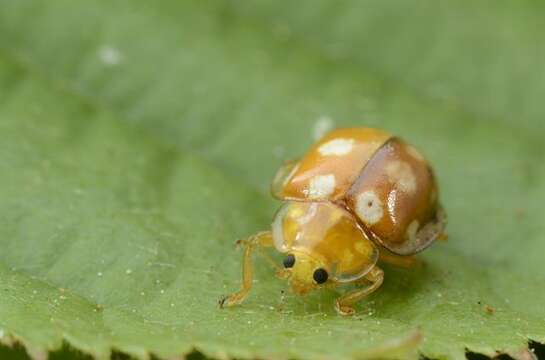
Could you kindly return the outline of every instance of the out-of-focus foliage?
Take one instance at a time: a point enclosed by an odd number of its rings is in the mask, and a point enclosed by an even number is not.
[[[18,338],[36,358],[66,342],[78,349],[106,359],[112,348],[143,358],[150,352],[164,358],[199,350],[212,357],[332,359],[403,356],[420,352],[430,357],[463,358],[465,348],[484,353],[523,351],[528,339],[545,342],[544,200],[545,196],[544,125],[545,66],[541,4],[521,1],[492,2],[320,1],[281,2],[273,1],[101,1],[22,1],[0,1],[0,325],[3,339]],[[234,240],[266,227],[277,205],[267,193],[269,179],[283,159],[295,157],[309,146],[317,134],[332,126],[371,126],[385,128],[408,139],[429,156],[441,181],[443,202],[450,216],[450,242],[436,245],[422,255],[426,267],[411,271],[386,268],[386,285],[359,307],[360,313],[351,319],[337,316],[331,307],[336,294],[325,292],[302,298],[280,293],[284,286],[262,262],[257,274],[255,290],[242,308],[218,310],[217,299],[238,287],[240,254],[233,246]]]

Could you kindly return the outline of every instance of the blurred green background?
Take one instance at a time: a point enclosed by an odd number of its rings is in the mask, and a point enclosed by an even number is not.
[[[542,266],[545,252],[545,105],[545,2],[525,0],[487,1],[320,1],[142,1],[0,0],[0,282],[5,292],[0,301],[0,329],[3,335],[16,334],[38,355],[62,345],[62,339],[87,352],[106,357],[110,347],[142,357],[149,351],[164,357],[199,349],[211,356],[317,358],[364,358],[368,351],[421,327],[426,340],[414,350],[431,358],[463,358],[466,349],[490,355],[502,350],[518,356],[529,339],[545,343],[545,271]],[[218,312],[215,301],[238,286],[240,253],[231,246],[234,240],[266,227],[278,203],[268,196],[269,180],[283,160],[299,156],[324,131],[341,126],[381,127],[406,138],[430,158],[439,177],[443,202],[450,216],[450,243],[434,247],[423,255],[429,269],[414,274],[387,268],[386,287],[361,308],[364,317],[351,320],[337,318],[329,307],[335,294],[317,295],[308,299],[288,297],[282,311],[272,312],[282,284],[271,278],[266,268],[259,269],[255,295],[240,311]],[[2,357],[24,358],[22,351],[1,349]],[[486,303],[498,310],[491,318],[481,306]],[[56,355],[60,358],[74,358],[70,352]]]

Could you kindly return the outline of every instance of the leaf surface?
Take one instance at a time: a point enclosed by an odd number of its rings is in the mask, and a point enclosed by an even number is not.
[[[545,274],[543,270],[545,175],[542,112],[543,64],[535,64],[529,49],[544,49],[535,37],[533,4],[518,1],[496,6],[485,16],[479,6],[457,1],[406,19],[403,2],[302,2],[300,8],[273,2],[191,2],[99,1],[91,4],[58,0],[3,2],[0,17],[0,174],[0,324],[5,341],[11,336],[22,341],[36,358],[66,342],[99,358],[107,358],[112,348],[143,358],[152,353],[165,358],[187,353],[196,348],[211,357],[334,359],[405,356],[417,351],[431,357],[462,359],[466,348],[488,354],[498,351],[519,352],[530,339],[545,342]],[[316,134],[331,126],[371,126],[385,128],[410,140],[430,158],[440,178],[443,202],[449,214],[449,243],[436,245],[421,255],[427,266],[410,271],[386,267],[386,285],[359,307],[359,315],[350,319],[337,316],[331,307],[337,294],[328,291],[303,298],[281,293],[285,285],[260,261],[254,291],[243,307],[220,311],[216,301],[239,286],[240,254],[234,247],[234,240],[268,227],[277,204],[268,194],[269,180],[282,160],[299,156],[313,141]],[[461,15],[465,24],[488,21],[482,33],[454,22]],[[491,31],[508,21],[511,31]],[[436,80],[444,96],[434,96]],[[537,75],[529,75],[526,60]],[[467,60],[474,54],[481,62]]]

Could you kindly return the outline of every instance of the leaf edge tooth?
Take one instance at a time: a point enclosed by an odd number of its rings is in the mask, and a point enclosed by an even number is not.
[[[227,349],[222,351],[214,350],[206,343],[196,343],[192,345],[188,345],[176,355],[163,355],[143,347],[118,346],[110,345],[105,352],[98,352],[80,345],[78,341],[64,334],[50,346],[35,346],[28,340],[12,331],[4,331],[0,339],[0,344],[10,348],[20,345],[31,360],[48,360],[50,352],[61,350],[65,346],[89,356],[97,360],[110,360],[113,353],[120,353],[141,360],[159,359],[166,360],[185,360],[191,353],[198,352],[210,359],[224,360],[241,359],[285,360],[292,359],[294,354],[282,355],[278,354],[265,356],[254,351],[244,351],[238,352]],[[467,359],[467,354],[472,353],[487,356],[493,359],[505,354],[516,360],[537,360],[537,357],[530,347],[530,341],[545,346],[544,339],[537,340],[526,338],[527,346],[516,349],[493,350],[487,349],[479,349],[469,346],[464,349],[462,357],[453,356],[446,353],[428,353],[421,348],[426,339],[423,330],[418,327],[401,337],[395,338],[366,351],[354,353],[346,358],[351,360],[392,359],[406,359],[410,360],[422,358],[427,359]],[[316,359],[316,354],[307,354],[294,359]]]

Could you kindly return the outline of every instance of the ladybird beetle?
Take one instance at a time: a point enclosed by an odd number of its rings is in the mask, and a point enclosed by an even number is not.
[[[381,130],[368,128],[336,129],[318,141],[300,161],[287,162],[277,173],[272,184],[272,194],[284,203],[275,216],[270,231],[261,232],[241,242],[244,246],[242,290],[219,301],[222,307],[240,304],[247,297],[252,285],[252,251],[261,247],[272,247],[285,256],[281,267],[277,265],[277,276],[289,280],[293,292],[301,295],[321,287],[336,287],[347,284],[357,285],[355,289],[336,299],[335,309],[344,316],[355,313],[353,305],[380,287],[385,273],[376,265],[379,260],[399,266],[408,267],[416,263],[415,254],[425,249],[437,239],[446,239],[446,217],[438,199],[438,187],[432,170],[425,159],[416,149],[399,138]]]

